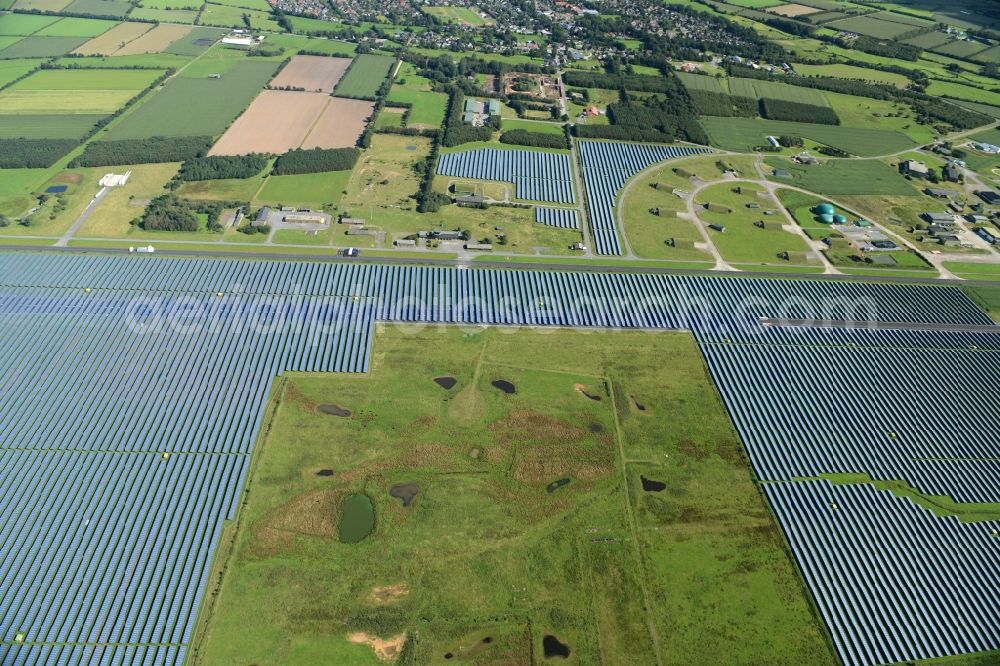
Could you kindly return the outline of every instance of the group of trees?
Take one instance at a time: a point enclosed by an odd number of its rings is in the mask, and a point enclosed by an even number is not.
[[[567,137],[563,134],[558,134],[538,132],[534,132],[521,129],[515,129],[504,132],[500,137],[500,142],[506,144],[554,149],[569,149]]]
[[[958,129],[970,129],[988,124],[993,120],[985,115],[959,106],[916,90],[900,89],[890,84],[872,83],[861,80],[819,76],[803,77],[781,77],[782,82],[792,85],[869,98],[896,102],[910,106],[921,123],[943,122]],[[777,80],[774,76],[764,71],[730,64],[727,68],[730,76],[768,80]]]
[[[258,175],[266,166],[268,161],[267,157],[257,154],[238,156],[217,156],[201,157],[188,160],[182,164],[177,176],[178,180],[187,181],[222,179],[245,179]]]
[[[78,141],[73,139],[37,139],[18,138],[14,139],[0,139],[0,168],[46,168],[52,165],[71,151],[78,145]]]
[[[83,153],[72,161],[70,167],[84,167],[185,161],[201,157],[206,154],[213,144],[213,138],[209,136],[191,136],[187,137],[153,137],[145,139],[130,139],[93,142],[87,145]]]
[[[751,98],[689,88],[688,93],[697,112],[701,115],[728,117],[740,117],[753,118],[759,114],[759,107],[758,100]]]
[[[669,141],[681,139],[697,143],[708,143],[708,137],[698,121],[698,115],[693,102],[684,87],[675,76],[665,77],[671,84],[671,91],[663,97],[655,96],[640,100],[631,99],[626,94],[621,101],[609,105],[607,111],[610,122],[617,136],[613,136],[595,126],[589,126],[583,133],[577,132],[577,136],[598,136],[604,134],[603,138],[644,141]]]
[[[760,115],[766,119],[808,123],[832,125],[840,125],[840,119],[832,109],[828,107],[776,99],[761,98],[759,102]]]
[[[182,199],[171,192],[155,198],[150,202],[141,218],[133,222],[145,230],[176,231],[194,232],[198,230],[200,226],[199,215],[207,215],[207,228],[211,231],[220,230],[219,218],[225,204],[220,202],[196,202]]]
[[[353,168],[360,154],[359,149],[352,147],[350,148],[322,149],[298,149],[290,151],[279,157],[275,164],[273,171],[273,175],[287,175],[349,170]]]

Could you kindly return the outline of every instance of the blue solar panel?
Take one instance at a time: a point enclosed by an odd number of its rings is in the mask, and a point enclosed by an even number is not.
[[[0,255],[0,463],[0,637],[0,663],[179,663],[188,644],[222,521],[232,516],[271,382],[284,371],[365,372],[376,320],[390,321],[693,330],[761,480],[777,482],[831,472],[869,472],[877,478],[904,479],[920,490],[968,501],[1000,501],[1000,413],[980,409],[983,388],[1000,384],[1000,336],[990,332],[804,329],[760,325],[760,317],[846,320],[863,315],[884,323],[990,324],[989,318],[956,288],[844,282],[545,271],[513,271],[357,264],[16,253]],[[907,500],[862,498],[872,515],[825,526],[812,510],[781,505],[839,491],[787,482],[787,502],[767,483],[766,489],[844,661],[858,664],[999,647],[992,619],[998,604],[963,581],[950,598],[938,592],[938,582],[958,574],[985,581],[997,573],[996,550],[983,546],[982,525],[966,526],[918,512]],[[932,580],[926,591],[892,581]],[[891,549],[906,531],[916,546]],[[918,638],[924,626],[935,626],[935,639]],[[960,558],[951,543],[973,544]],[[942,600],[940,608],[928,608],[927,596]],[[33,644],[12,644],[19,632]],[[934,406],[945,395],[947,409]]]

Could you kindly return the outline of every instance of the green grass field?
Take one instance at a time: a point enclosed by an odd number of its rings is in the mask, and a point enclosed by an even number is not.
[[[387,97],[388,103],[403,103],[412,105],[408,118],[408,125],[429,128],[439,128],[444,122],[448,99],[447,95],[443,93],[416,91],[406,88],[394,86]]]
[[[854,66],[846,64],[831,64],[821,65],[797,64],[793,67],[800,76],[820,76],[853,79],[858,79],[880,83],[887,83],[904,89],[910,83],[909,79],[901,74]]]
[[[124,17],[132,7],[130,3],[124,0],[73,0],[63,11],[70,13],[87,14],[99,16],[116,17]]]
[[[171,80],[158,92],[127,116],[104,137],[109,140],[142,138],[152,136],[219,135],[246,107],[274,73],[278,63],[267,61],[241,61],[219,79],[178,77]]]
[[[931,81],[927,89],[927,93],[936,96],[948,97],[991,105],[1000,106],[1000,94],[989,89],[948,81],[936,80]]]
[[[203,5],[205,0],[140,0],[139,5],[142,8],[165,10],[169,8],[173,9],[190,10],[199,10]]]
[[[200,27],[196,27],[183,38],[172,43],[165,51],[167,53],[185,56],[198,56],[205,52],[212,44],[223,36],[224,32],[216,28]]]
[[[36,36],[32,35],[22,39],[0,52],[0,59],[23,58],[46,58],[64,55],[78,47],[89,39],[84,37]]]
[[[0,87],[7,85],[11,82],[26,74],[38,66],[43,60],[37,59],[35,60],[20,60],[0,61]]]
[[[360,98],[370,98],[374,96],[388,75],[395,61],[393,57],[368,54],[358,56],[348,71],[338,84],[334,93],[340,96]]]
[[[145,88],[161,75],[162,71],[150,70],[82,70],[41,70],[15,84],[8,90],[97,91],[139,91]]]
[[[245,27],[243,19],[244,14],[250,18],[251,27],[256,30],[280,31],[277,24],[266,11],[240,8],[239,7],[210,3],[206,3],[199,20],[201,25],[214,26]]]
[[[778,531],[751,477],[735,434],[689,334],[625,332],[598,336],[562,331],[376,327],[372,371],[367,375],[285,376],[276,387],[237,528],[228,532],[219,558],[226,564],[218,590],[210,589],[190,658],[193,664],[248,663],[380,663],[370,644],[377,638],[384,657],[403,664],[456,662],[526,664],[541,660],[541,637],[551,633],[571,648],[567,663],[757,663],[762,655],[773,665],[834,663]],[[339,541],[339,516],[347,497],[363,492],[375,507],[375,530],[358,544]],[[415,484],[419,490],[409,507],[388,494],[395,484]],[[348,419],[322,415],[317,406],[334,403],[354,412]],[[665,482],[664,493],[643,491],[640,476]],[[514,383],[517,392],[506,396],[490,384],[500,378]],[[447,391],[431,381],[436,376],[455,376],[458,385]],[[546,490],[561,478],[570,483]]]
[[[767,135],[791,134],[810,139],[861,156],[874,156],[893,153],[918,145],[901,132],[876,129],[859,128],[743,118],[722,118],[703,116],[701,121],[714,144],[727,150],[746,151],[765,143]]]
[[[737,78],[730,78],[728,82],[731,93],[736,96],[754,98],[767,98],[825,107],[829,106],[823,92],[814,89],[791,85],[779,82],[762,80]]]
[[[131,18],[140,19],[146,21],[164,23],[182,23],[193,24],[197,16],[197,11],[176,9],[171,10],[140,7],[133,10],[129,15]]]
[[[74,91],[24,90],[7,89],[0,92],[0,114],[71,114],[75,113],[91,115],[96,114],[108,114],[118,109],[134,95],[132,91],[114,90],[99,90],[81,91],[77,94],[68,94]]]
[[[828,24],[829,27],[839,31],[847,31],[882,39],[891,39],[913,30],[914,26],[901,23],[888,21],[870,16],[856,16],[837,20]]]
[[[565,134],[562,123],[554,122],[536,121],[516,119],[508,119],[504,118],[502,122],[502,131],[518,129],[532,132],[564,136]]]
[[[59,20],[59,17],[53,16],[46,16],[27,14],[4,14],[0,16],[0,35],[25,36],[30,35]]]
[[[266,0],[210,0],[214,4],[223,5],[266,12],[270,12],[270,6]]]
[[[118,22],[112,21],[84,18],[66,17],[42,29],[35,34],[39,36],[72,37],[95,37],[104,33],[116,26]]]
[[[431,14],[446,22],[453,23],[457,23],[468,26],[482,26],[488,23],[477,11],[470,7],[454,6],[425,6],[421,9],[426,13]]]
[[[0,114],[0,138],[34,138],[38,139],[47,138],[57,139],[68,138],[82,138],[106,114],[97,114],[93,115],[85,114],[67,113],[65,114],[29,115],[21,114]]]
[[[312,207],[316,208],[325,207],[329,204],[337,205],[340,201],[352,171],[338,171],[322,173],[278,176],[269,176],[255,200],[265,203]]]
[[[791,172],[791,178],[778,178],[769,176],[772,180],[797,186],[824,195],[837,195],[846,194],[919,196],[920,192],[894,168],[878,160],[829,160],[819,165],[801,165],[777,158],[767,158],[766,163],[772,168],[781,168]]]

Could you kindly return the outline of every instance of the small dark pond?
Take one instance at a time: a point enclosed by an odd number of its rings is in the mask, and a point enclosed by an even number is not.
[[[548,493],[552,493],[562,487],[570,483],[571,479],[567,477],[559,479],[548,484],[546,488]]]
[[[373,531],[375,524],[375,513],[373,504],[370,498],[364,493],[356,493],[346,498],[341,508],[339,527],[339,540],[343,543],[357,543],[363,540]]]
[[[328,404],[321,404],[318,406],[318,410],[323,413],[329,415],[341,417],[348,417],[352,415],[352,411],[338,405],[326,403]]]
[[[545,635],[543,638],[543,651],[545,659],[556,658],[567,658],[571,655],[569,646],[563,643],[553,635]]]
[[[654,479],[650,479],[644,476],[640,476],[642,487],[644,491],[651,492],[660,492],[666,489],[666,483]]]
[[[442,388],[446,390],[452,389],[457,383],[457,378],[450,376],[442,376],[433,378],[433,381]]]
[[[636,408],[640,411],[645,411],[646,409],[645,405],[639,402],[634,395],[630,395],[630,397],[632,401]]]
[[[589,425],[589,431],[592,433],[599,433],[604,431],[604,427],[599,423],[594,422]]]
[[[321,477],[331,477],[335,475],[334,470],[330,469],[321,469],[316,472],[316,476]]]
[[[482,639],[482,643],[484,644],[488,644],[492,643],[493,639],[491,636],[487,636]]]
[[[597,395],[593,395],[584,390],[580,389],[582,390],[580,391],[584,396],[593,401],[601,401],[601,396]]]
[[[498,379],[491,382],[492,386],[500,390],[506,394],[512,394],[516,392],[516,388],[514,384],[506,380]]]
[[[402,500],[403,506],[408,507],[412,504],[413,500],[419,492],[419,485],[412,483],[408,483],[406,484],[398,484],[391,487],[389,492],[390,496]]]

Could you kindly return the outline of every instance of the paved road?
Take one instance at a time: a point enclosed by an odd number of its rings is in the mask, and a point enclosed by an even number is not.
[[[593,273],[645,274],[729,277],[736,279],[772,278],[801,280],[940,285],[959,285],[1000,287],[1000,280],[955,280],[932,277],[899,277],[868,275],[796,274],[781,272],[721,272],[709,269],[681,269],[628,265],[616,266],[595,264],[584,259],[578,264],[563,264],[536,262],[471,261],[414,258],[410,257],[364,257],[348,258],[337,255],[331,256],[289,253],[262,253],[214,250],[157,250],[155,255],[145,255],[135,259],[140,260],[159,255],[211,258],[358,263],[370,264],[455,267],[465,269],[472,268],[532,270],[547,270]],[[90,254],[104,255],[113,254],[128,254],[128,249],[120,247],[96,248],[57,247],[53,246],[33,247],[0,244],[0,251]]]
[[[84,224],[89,217],[106,195],[110,192],[111,188],[106,187],[102,187],[74,223],[60,239],[54,244],[59,247],[66,247],[70,241]]]

